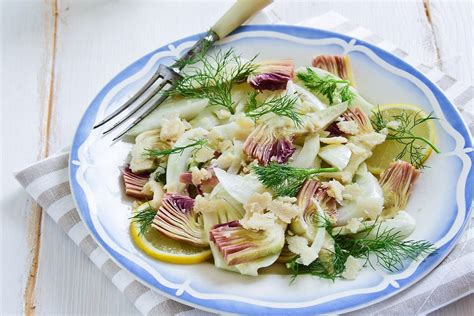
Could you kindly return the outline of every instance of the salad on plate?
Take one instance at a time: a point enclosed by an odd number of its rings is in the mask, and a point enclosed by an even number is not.
[[[417,225],[407,206],[412,191],[428,157],[433,151],[440,152],[436,145],[435,118],[416,106],[405,104],[376,105],[368,102],[358,91],[349,56],[317,55],[305,66],[297,67],[291,59],[272,60],[244,59],[231,49],[217,51],[190,59],[181,78],[165,103],[130,132],[134,140],[129,165],[122,168],[125,193],[134,199],[129,232],[138,248],[156,259],[177,264],[189,264],[212,261],[216,267],[255,277],[261,268],[282,264],[291,275],[308,274],[331,280],[338,278],[354,279],[364,266],[391,272],[401,269],[408,261],[421,259],[435,250],[429,241],[408,239]]]

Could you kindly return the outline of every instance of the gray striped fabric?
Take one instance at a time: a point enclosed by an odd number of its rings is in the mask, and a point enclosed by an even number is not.
[[[28,167],[17,173],[16,177],[23,187],[62,228],[65,232],[82,250],[92,261],[137,308],[144,315],[207,315],[210,314],[173,301],[159,294],[137,281],[126,271],[117,266],[95,242],[80,219],[70,192],[68,177],[68,153],[61,153]],[[470,224],[462,239],[447,258],[441,263],[439,267],[425,278],[407,290],[385,301],[351,314],[422,314],[432,311],[473,292],[474,286],[474,229]],[[358,26],[336,13],[330,12],[316,18],[303,22],[302,25],[334,30],[378,44],[404,59],[409,60],[408,54],[369,31]],[[468,123],[471,131],[473,131],[473,87],[461,84],[451,77],[430,66],[418,65],[419,69],[438,84],[455,103]],[[277,23],[276,17],[269,14],[266,21]]]

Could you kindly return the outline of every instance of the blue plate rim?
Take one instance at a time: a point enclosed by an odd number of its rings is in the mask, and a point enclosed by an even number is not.
[[[215,312],[229,312],[225,307],[231,306],[237,308],[230,310],[232,312],[255,313],[264,313],[281,311],[288,312],[319,313],[323,312],[320,307],[332,301],[307,307],[288,309],[278,309],[245,303],[222,300],[219,304],[210,300],[196,298],[188,293],[179,296],[175,294],[176,290],[150,281],[153,277],[145,270],[113,250],[99,235],[92,224],[85,195],[76,179],[77,166],[73,162],[77,159],[78,149],[88,136],[95,118],[94,108],[99,106],[103,97],[118,83],[133,75],[135,68],[155,54],[168,49],[169,45],[177,46],[182,43],[198,39],[204,33],[198,33],[178,40],[163,46],[147,54],[128,66],[118,74],[101,90],[88,107],[81,119],[75,134],[69,161],[69,171],[71,191],[80,216],[94,239],[110,256],[120,267],[130,272],[142,282],[164,295],[182,303],[205,310]],[[301,38],[314,39],[321,35],[325,38],[338,38],[348,42],[354,40],[357,45],[365,46],[390,65],[407,72],[424,83],[434,95],[442,109],[449,118],[448,123],[457,130],[464,140],[464,149],[472,147],[472,137],[459,112],[439,87],[418,70],[393,54],[366,42],[338,33],[312,28],[288,25],[247,25],[236,30],[232,34],[256,31],[268,31],[285,34]],[[412,275],[398,282],[403,283],[398,289],[390,286],[379,292],[351,296],[360,297],[357,303],[349,302],[344,309],[328,312],[345,312],[365,307],[387,299],[414,284],[428,274],[445,258],[465,229],[471,210],[474,173],[473,168],[474,154],[472,150],[468,155],[471,165],[467,176],[464,196],[466,209],[464,221],[458,232],[438,250],[436,254],[428,257],[425,261],[420,264]],[[367,301],[361,297],[378,294],[380,295]],[[148,278],[143,277],[148,274]]]

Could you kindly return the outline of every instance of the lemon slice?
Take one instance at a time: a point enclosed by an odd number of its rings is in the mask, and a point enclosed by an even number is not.
[[[366,162],[370,172],[374,174],[379,174],[385,170],[389,165],[390,163],[394,161],[398,154],[402,152],[404,145],[394,140],[386,140],[385,142],[375,147],[373,154]],[[415,119],[420,119],[429,116],[422,109],[416,106],[407,104],[392,104],[388,105],[383,105],[379,106],[379,111],[386,122],[394,121],[394,117],[403,113],[410,117],[411,123]],[[417,136],[422,137],[434,144],[436,140],[436,128],[433,120],[428,120],[414,127],[411,131]],[[414,142],[414,146],[420,146],[421,150],[420,151],[423,156],[421,160],[423,162],[429,157],[432,152],[432,148],[427,144],[419,139]],[[410,153],[407,151],[401,159],[410,163]]]
[[[136,246],[150,256],[161,261],[178,264],[193,264],[205,261],[211,257],[211,252],[209,249],[196,247],[179,242],[168,237],[162,234],[158,231],[150,226],[143,234],[139,234],[139,227],[137,223],[132,221],[130,225],[130,235]]]

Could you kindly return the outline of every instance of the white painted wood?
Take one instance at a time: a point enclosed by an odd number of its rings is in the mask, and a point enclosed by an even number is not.
[[[56,151],[70,143],[76,126],[85,108],[103,85],[128,64],[159,46],[176,39],[206,29],[230,6],[231,1],[128,1],[59,0],[59,20],[57,38],[56,67],[50,145],[50,152]],[[51,3],[34,0],[11,2],[2,5],[2,87],[1,133],[2,149],[0,160],[2,171],[21,167],[35,159],[40,147],[39,127],[42,113],[39,104],[43,104],[48,93],[51,27],[51,13],[47,8]],[[37,314],[89,314],[93,315],[114,314],[139,314],[136,310],[112,284],[80,251],[52,220],[46,217],[43,221],[39,274],[37,282]],[[343,1],[287,1],[277,1],[273,6],[277,14],[291,24],[330,10],[337,11],[358,23],[375,31],[411,54],[415,59],[430,64],[437,60],[435,40],[421,0]],[[21,313],[25,275],[28,270],[26,246],[27,217],[29,212],[27,199],[13,179],[7,179],[2,175],[2,207],[1,217],[2,229],[1,284],[9,284],[8,290],[2,293],[1,312]],[[472,53],[472,31],[466,29],[472,24],[464,4],[458,2],[440,3],[431,4],[438,9],[432,9],[432,20],[441,56],[453,56],[451,52],[458,52],[467,64]],[[472,71],[464,71],[455,61],[452,66],[446,62],[443,69],[463,79]],[[15,129],[15,138],[4,138],[17,124],[18,111],[22,113],[22,129]],[[452,27],[449,22],[461,11],[462,18]],[[27,93],[18,93],[19,88],[26,89]],[[453,40],[461,28],[461,36]],[[4,106],[15,103],[16,108]],[[17,211],[11,216],[10,208]],[[462,41],[470,35],[471,40]]]
[[[18,170],[36,161],[41,154],[42,145],[41,128],[48,95],[49,69],[50,34],[52,17],[47,3],[41,0],[24,2],[1,2],[1,63],[0,140],[1,144],[0,155],[0,228],[0,282],[1,286],[0,301],[0,313],[19,314],[23,312],[23,297],[31,260],[29,239],[32,228],[30,221],[33,212],[38,210],[32,208],[32,201],[12,176],[13,171]]]
[[[436,59],[434,43],[432,33],[426,19],[422,0],[333,0],[299,1],[283,0],[276,2],[273,6],[278,15],[290,24],[294,24],[304,19],[310,18],[329,11],[335,11],[343,15],[352,21],[375,32],[385,39],[392,42],[402,49],[410,53],[414,59],[431,65]]]
[[[455,0],[451,1],[443,0],[430,0],[429,3],[432,23],[440,57],[439,64],[441,69],[445,72],[460,80],[472,85],[474,84],[474,59],[473,50],[474,34],[473,30],[474,14],[474,2],[467,0]]]

